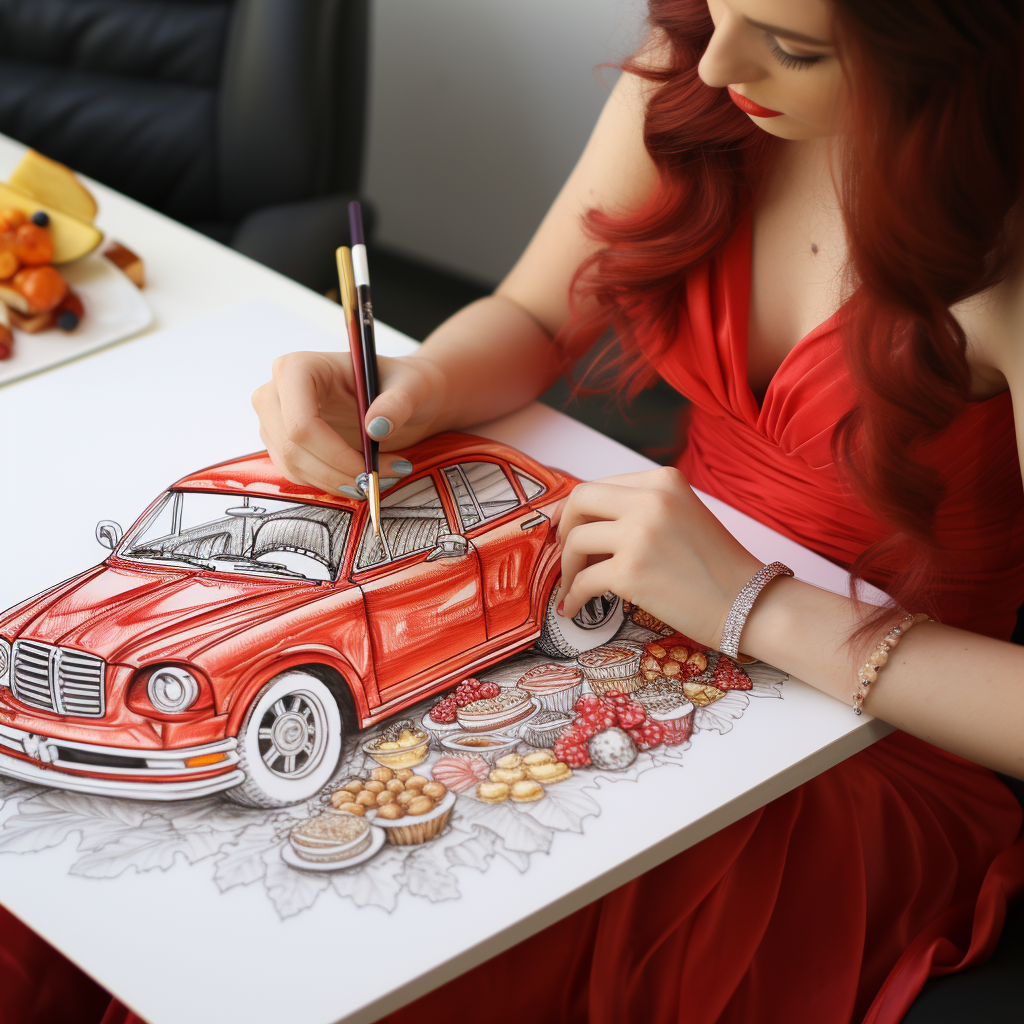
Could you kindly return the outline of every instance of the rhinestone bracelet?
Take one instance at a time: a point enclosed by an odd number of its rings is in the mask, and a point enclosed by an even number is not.
[[[740,636],[750,611],[762,590],[771,580],[781,575],[794,576],[793,570],[777,561],[763,566],[744,586],[737,596],[726,620],[719,649],[722,653],[734,659],[738,657]]]
[[[868,688],[877,678],[878,674],[887,662],[889,655],[909,629],[920,622],[929,621],[929,616],[923,613],[914,614],[908,613],[899,623],[893,626],[872,652],[867,661],[858,671],[858,689],[853,695],[853,709],[856,715],[862,714],[863,703],[867,695]]]

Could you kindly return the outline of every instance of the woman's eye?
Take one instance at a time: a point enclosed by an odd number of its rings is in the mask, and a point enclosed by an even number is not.
[[[796,55],[783,50],[774,36],[767,35],[767,40],[771,54],[783,67],[790,68],[805,69],[818,62],[822,59],[822,55],[802,56]]]

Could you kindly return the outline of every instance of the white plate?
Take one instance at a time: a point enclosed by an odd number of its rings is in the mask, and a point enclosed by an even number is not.
[[[380,829],[370,828],[370,845],[366,850],[357,855],[338,862],[316,862],[305,860],[297,854],[289,841],[285,842],[281,850],[281,856],[285,863],[292,867],[300,870],[318,872],[340,870],[362,864],[377,854],[385,843],[386,833]]]
[[[145,329],[152,322],[153,314],[142,293],[123,272],[96,251],[88,256],[58,268],[68,283],[81,297],[85,310],[85,315],[76,331],[66,333],[56,327],[32,335],[14,328],[14,355],[9,359],[0,361],[0,385],[51,368],[127,338]]]

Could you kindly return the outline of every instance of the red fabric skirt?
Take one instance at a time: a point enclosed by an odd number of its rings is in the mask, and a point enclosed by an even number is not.
[[[1020,805],[992,773],[898,732],[528,940],[384,1019],[387,1024],[450,1024],[454,1007],[488,1007],[488,1023],[617,1024],[633,1019],[658,1024],[767,1024],[789,1022],[896,1024],[928,978],[984,962],[998,941],[1008,900],[1024,893],[1024,852]],[[0,1024],[144,1024],[17,920],[5,913],[0,919]]]

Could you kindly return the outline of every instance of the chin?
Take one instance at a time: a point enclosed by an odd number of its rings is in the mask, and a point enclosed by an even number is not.
[[[797,121],[790,117],[784,116],[773,118],[750,118],[756,125],[768,133],[780,138],[793,141],[804,141],[828,137],[836,133],[830,128],[816,126],[805,122]]]

